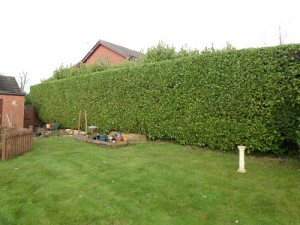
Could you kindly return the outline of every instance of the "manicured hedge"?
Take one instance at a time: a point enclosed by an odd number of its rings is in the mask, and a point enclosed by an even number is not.
[[[44,83],[31,87],[30,98],[43,121],[57,122],[66,127],[77,128],[79,110],[87,111],[90,124],[97,125],[102,132],[117,130],[147,134],[149,138],[171,139],[183,144],[198,146],[207,146],[211,148],[225,150],[235,150],[237,145],[246,145],[249,151],[255,151],[281,153],[288,150],[284,146],[298,143],[299,137],[299,108],[300,44],[255,49],[247,49],[205,54],[173,60],[116,69],[93,73],[67,79]]]

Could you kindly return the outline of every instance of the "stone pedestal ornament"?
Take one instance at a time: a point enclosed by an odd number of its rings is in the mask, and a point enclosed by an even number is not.
[[[245,160],[244,158],[246,146],[238,146],[239,152],[239,167],[237,171],[237,172],[244,173],[246,172],[245,165]]]

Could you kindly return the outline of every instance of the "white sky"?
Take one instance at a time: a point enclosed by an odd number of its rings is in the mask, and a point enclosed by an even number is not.
[[[300,0],[222,0],[186,0],[182,1],[176,0],[0,0],[0,72],[6,75],[18,77],[22,71],[28,72],[30,81],[25,90],[29,91],[29,86],[38,83],[43,79],[50,77],[55,69],[63,65],[75,64],[80,61],[99,39],[110,42],[139,51],[157,45],[160,40],[167,44],[180,48],[185,45],[202,50],[206,46],[210,47],[213,42],[216,48],[225,47],[227,41],[237,48],[272,46],[279,44],[279,25],[281,28],[285,43],[300,43]]]

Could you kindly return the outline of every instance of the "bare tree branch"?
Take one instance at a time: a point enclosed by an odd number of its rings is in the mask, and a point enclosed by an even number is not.
[[[28,73],[24,71],[21,72],[23,73],[19,73],[19,83],[21,91],[24,92],[26,84],[27,84],[29,80],[28,77]]]
[[[283,45],[285,41],[287,34],[287,33],[286,31],[284,35],[282,32],[281,25],[279,25],[279,30],[278,35],[279,41],[279,45]]]

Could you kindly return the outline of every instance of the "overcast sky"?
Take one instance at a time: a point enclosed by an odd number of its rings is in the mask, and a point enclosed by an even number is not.
[[[46,0],[0,0],[0,72],[6,75],[18,77],[21,72],[27,72],[30,80],[27,88],[27,92],[30,85],[40,83],[41,79],[49,78],[55,69],[63,65],[75,64],[80,61],[99,39],[103,40],[139,51],[157,45],[159,41],[179,48],[185,45],[202,50],[213,43],[216,48],[221,48],[226,46],[227,41],[237,48],[272,46],[279,44],[279,26],[285,43],[300,43],[300,0],[275,0],[271,1],[257,0],[181,0]]]

